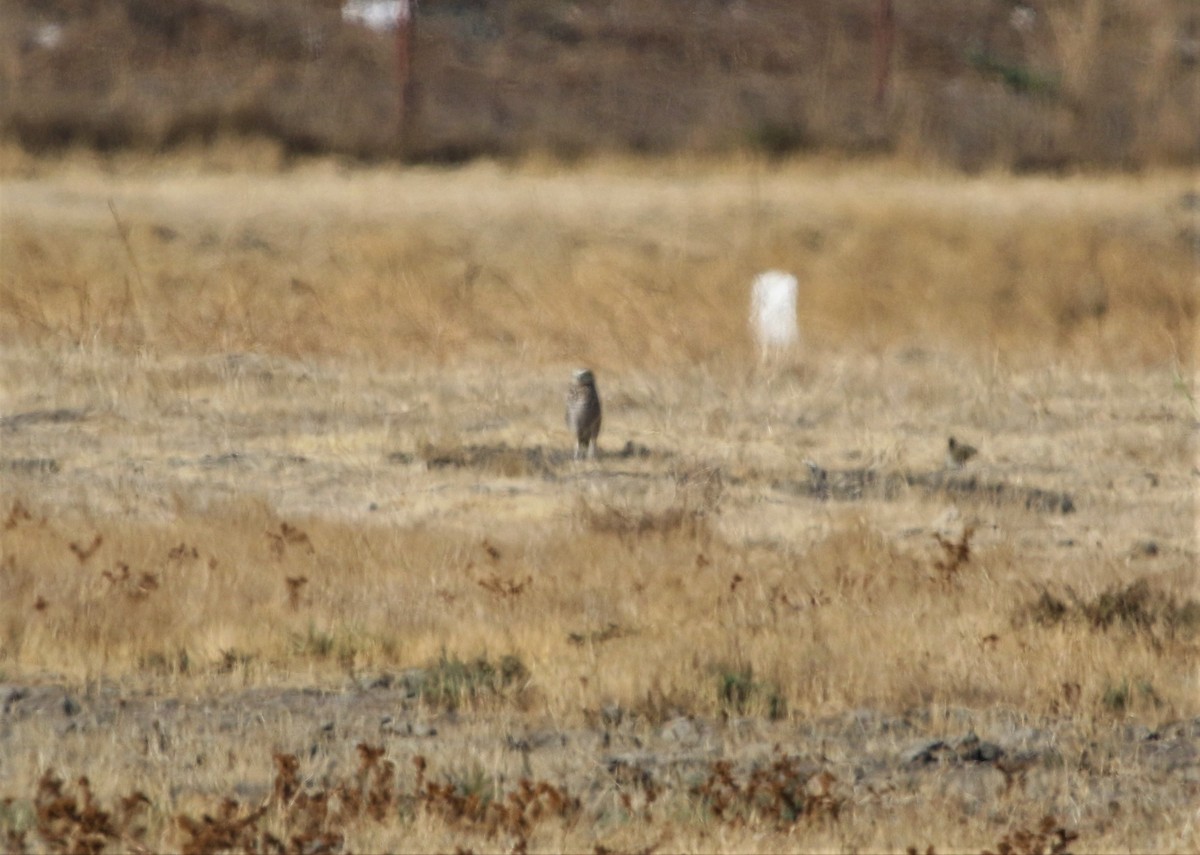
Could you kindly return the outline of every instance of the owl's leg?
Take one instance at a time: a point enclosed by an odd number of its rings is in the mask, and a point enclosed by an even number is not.
[[[589,439],[588,448],[588,459],[595,459],[597,451],[597,442],[595,438]]]
[[[574,459],[577,460],[581,459],[583,456],[583,444],[582,440],[577,440],[576,447],[574,455]]]

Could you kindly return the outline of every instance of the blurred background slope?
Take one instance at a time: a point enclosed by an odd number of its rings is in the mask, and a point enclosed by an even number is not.
[[[1200,154],[1200,4],[1189,0],[894,0],[658,0],[422,0],[414,36],[407,120],[402,134],[396,37],[344,19],[339,0],[4,0],[0,5],[0,134],[34,153],[69,147],[158,151],[229,137],[270,139],[292,154],[333,153],[359,158],[453,162],[480,156],[549,155],[566,159],[605,152],[710,154],[742,149],[779,155],[812,150],[888,154],[970,170],[994,167],[1039,171],[1081,167],[1133,169],[1194,163]]]

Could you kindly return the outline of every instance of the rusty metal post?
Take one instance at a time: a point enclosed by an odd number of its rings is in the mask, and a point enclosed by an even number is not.
[[[410,111],[413,98],[412,61],[415,43],[417,0],[401,0],[396,26],[397,81],[398,87],[398,139],[402,156],[407,152],[410,135]]]
[[[895,26],[893,0],[878,0],[874,22],[874,44],[875,76],[874,102],[877,107],[882,107],[885,103],[890,82],[891,70],[891,59],[895,34]]]

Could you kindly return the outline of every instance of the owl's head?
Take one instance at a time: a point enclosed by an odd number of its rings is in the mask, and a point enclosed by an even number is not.
[[[585,386],[593,386],[595,381],[591,369],[582,368],[576,369],[573,373],[573,381],[576,385]]]

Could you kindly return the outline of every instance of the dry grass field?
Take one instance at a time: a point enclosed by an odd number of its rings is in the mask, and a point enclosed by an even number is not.
[[[276,169],[273,148],[220,147],[161,160],[73,153],[52,161],[3,150],[0,240],[0,819],[7,849],[647,851],[1193,851],[1200,846],[1200,596],[1197,592],[1195,334],[1200,228],[1195,175],[963,178],[880,163],[669,160],[350,170],[323,159]],[[746,325],[751,278],[768,267],[797,273],[802,347],[762,361]],[[561,397],[575,366],[593,367],[606,410],[599,460],[574,462]],[[965,469],[945,470],[945,441],[952,434],[981,448]]]

